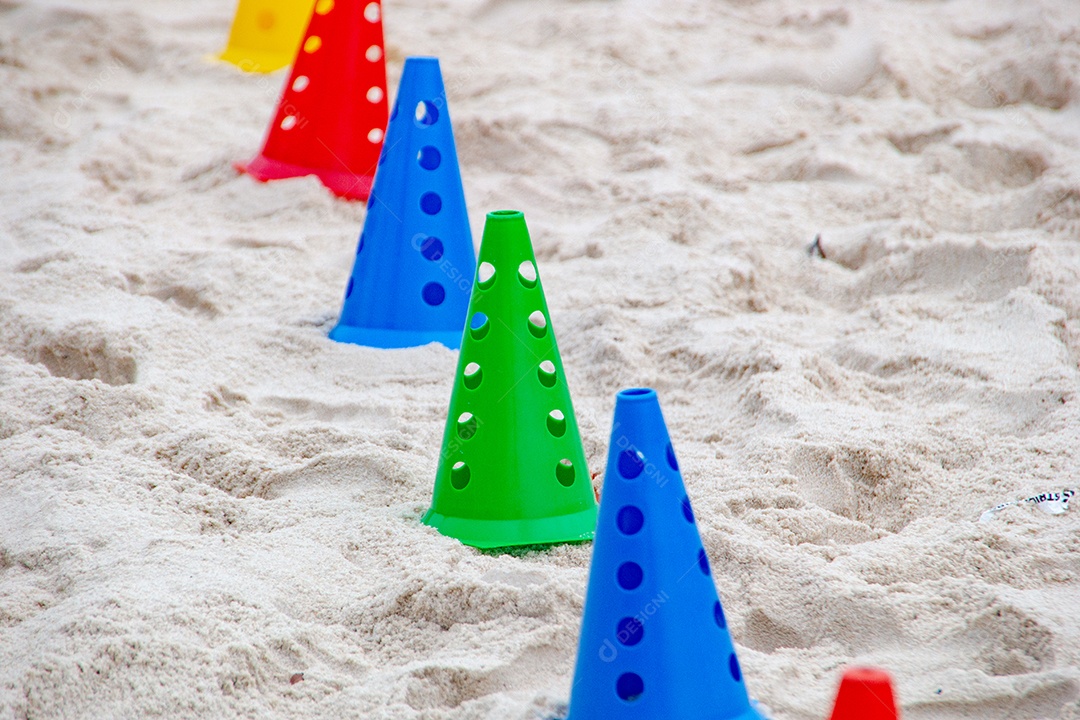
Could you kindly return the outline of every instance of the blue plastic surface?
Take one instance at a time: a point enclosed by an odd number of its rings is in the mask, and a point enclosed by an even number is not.
[[[454,350],[460,347],[476,265],[476,257],[471,235],[453,135],[439,63],[436,58],[412,57],[406,59],[395,105],[392,110],[382,152],[340,318],[330,335],[333,340],[383,348],[411,347],[437,341]]]
[[[763,720],[750,702],[726,622],[655,391],[641,388],[621,391],[617,396],[611,441],[595,539],[568,720]]]

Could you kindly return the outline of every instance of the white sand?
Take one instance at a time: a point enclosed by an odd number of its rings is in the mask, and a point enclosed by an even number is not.
[[[658,388],[752,693],[784,720],[824,719],[842,666],[860,661],[892,670],[906,718],[1080,718],[1080,508],[1056,517],[1019,506],[982,525],[977,516],[999,501],[1080,484],[1080,6],[1074,0],[571,2],[386,2],[392,89],[409,53],[441,56],[475,235],[487,210],[520,207],[528,216],[592,471],[602,477],[614,392],[629,385]],[[438,346],[391,352],[335,344],[324,337],[338,311],[365,208],[335,200],[313,178],[259,186],[229,165],[256,152],[284,76],[254,77],[200,59],[223,43],[233,9],[229,0],[0,2],[0,588],[0,718],[536,718],[558,713],[569,694],[590,546],[511,555],[481,555],[418,524],[429,499],[456,354]],[[820,231],[827,259],[810,259],[804,249]]]

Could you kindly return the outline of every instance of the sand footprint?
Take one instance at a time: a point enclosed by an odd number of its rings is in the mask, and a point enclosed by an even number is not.
[[[996,193],[1029,185],[1039,179],[1050,166],[1043,154],[1034,149],[1000,143],[971,140],[954,142],[951,146],[941,143],[931,145],[923,154],[930,172],[946,172],[965,188],[986,193]]]
[[[1022,611],[1008,604],[997,604],[969,622],[957,638],[974,649],[976,666],[993,676],[1008,676],[1039,672],[1053,666],[1053,633]]]
[[[112,385],[134,384],[138,375],[138,358],[142,350],[129,333],[105,328],[90,322],[74,323],[58,326],[51,326],[26,317],[5,318],[0,313],[0,339],[3,345],[27,361],[43,365],[53,376],[78,380],[99,380]]]

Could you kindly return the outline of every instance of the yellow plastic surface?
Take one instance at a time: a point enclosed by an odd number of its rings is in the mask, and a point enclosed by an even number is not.
[[[231,63],[246,72],[270,73],[292,64],[311,17],[316,0],[240,0],[226,47],[216,58]]]

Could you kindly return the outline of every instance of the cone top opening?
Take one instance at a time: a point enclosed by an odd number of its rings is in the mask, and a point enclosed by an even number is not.
[[[429,56],[406,56],[406,62],[412,64],[438,64],[439,61],[437,57]]]
[[[891,676],[885,671],[876,668],[864,667],[856,667],[846,670],[842,676],[844,680],[867,683],[878,683],[891,684]]]
[[[637,402],[654,400],[658,397],[656,391],[650,388],[631,388],[620,391],[617,396],[618,400],[623,402],[630,401],[637,401]]]
[[[523,212],[518,210],[498,210],[487,213],[487,221],[494,221],[515,220],[524,218]]]

